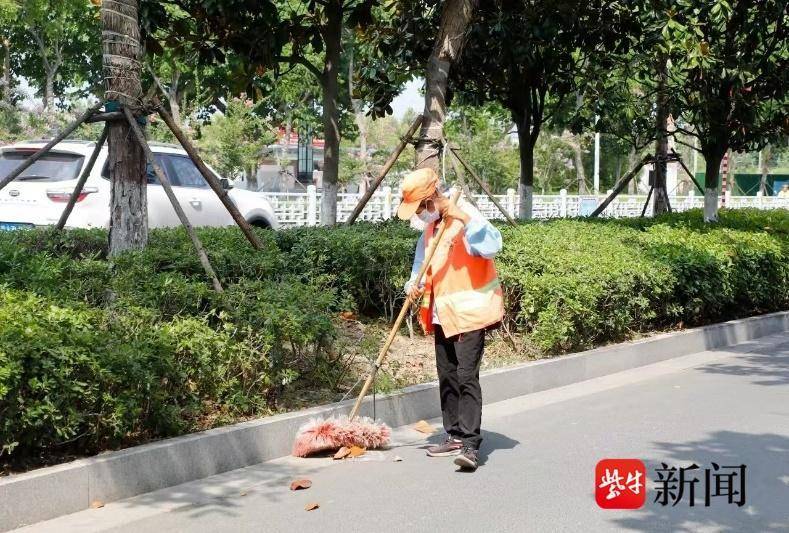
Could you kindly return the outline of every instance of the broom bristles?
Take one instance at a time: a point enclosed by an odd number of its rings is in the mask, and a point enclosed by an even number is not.
[[[342,447],[358,446],[367,449],[383,448],[389,444],[391,430],[386,424],[363,417],[349,420],[347,416],[340,416],[323,420],[319,419],[314,419],[301,427],[295,440],[292,455],[298,457],[304,457],[317,453],[332,450],[336,450]]]

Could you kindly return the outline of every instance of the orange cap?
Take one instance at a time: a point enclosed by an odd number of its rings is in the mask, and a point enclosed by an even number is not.
[[[402,182],[402,199],[397,211],[398,217],[403,220],[409,220],[416,212],[421,202],[425,199],[430,197],[435,193],[439,181],[439,177],[435,171],[430,168],[422,168],[414,171],[407,175]]]

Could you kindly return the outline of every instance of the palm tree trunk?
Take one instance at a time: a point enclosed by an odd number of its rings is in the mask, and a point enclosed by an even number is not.
[[[443,129],[446,113],[446,96],[449,73],[452,63],[459,57],[466,38],[466,31],[469,25],[478,0],[447,0],[444,4],[438,34],[426,68],[426,86],[423,124],[421,129],[420,140],[416,147],[416,168],[431,168],[440,174],[440,151],[437,144],[443,140]]]
[[[109,122],[108,151],[107,165],[111,184],[109,254],[114,256],[125,250],[145,248],[148,236],[146,174],[145,156],[139,143],[133,142],[130,127],[125,121]],[[106,88],[105,97],[111,107],[116,103],[133,109],[138,107],[142,92],[140,77],[140,30],[138,20],[138,0],[115,0],[102,3],[101,16],[104,33],[102,45]]]

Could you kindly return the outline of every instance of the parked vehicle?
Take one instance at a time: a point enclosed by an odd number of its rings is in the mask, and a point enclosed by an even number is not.
[[[40,159],[0,192],[0,230],[56,224],[74,189],[80,175],[95,146],[94,141],[64,141]],[[151,143],[152,151],[172,184],[174,192],[193,226],[210,226],[217,227],[231,225],[235,222],[184,150],[172,145]],[[107,164],[107,147],[100,154],[68,220],[67,227],[94,228],[109,228],[110,185]],[[226,180],[221,180],[229,190],[229,196],[246,220],[255,226],[276,229],[278,225],[276,215],[263,194],[231,187]],[[180,222],[162,186],[149,167],[147,192],[148,204],[148,220],[150,228],[179,226]],[[13,144],[0,149],[0,178],[6,176],[24,160],[46,144],[45,140]]]

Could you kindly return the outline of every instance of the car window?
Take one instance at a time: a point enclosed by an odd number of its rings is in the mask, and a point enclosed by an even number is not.
[[[22,173],[15,181],[55,182],[73,180],[77,178],[83,164],[84,157],[78,154],[50,152],[42,157]],[[0,153],[0,179],[4,178],[21,165],[29,156],[33,155],[34,151],[20,150],[18,151],[7,151]]]
[[[153,170],[152,165],[146,163],[146,171],[147,183],[150,185],[161,185]],[[172,180],[168,171],[164,163],[164,159],[162,154],[154,154],[155,159],[156,161],[168,177]],[[108,165],[106,162],[102,170],[102,177],[107,180],[109,180],[109,174]]]
[[[205,180],[199,170],[190,158],[186,156],[172,155],[165,155],[168,161],[170,166],[168,175],[175,185],[186,187],[207,188],[208,186]]]

